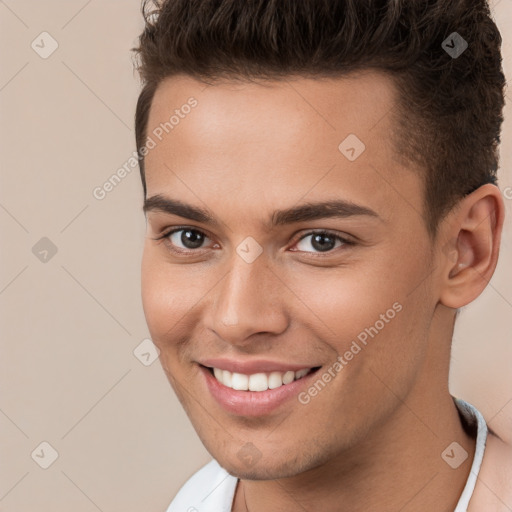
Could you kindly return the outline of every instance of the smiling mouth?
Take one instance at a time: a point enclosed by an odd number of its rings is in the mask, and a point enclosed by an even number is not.
[[[285,371],[261,372],[248,375],[247,374],[232,372],[213,367],[202,366],[210,372],[219,383],[228,388],[239,391],[251,391],[260,392],[278,388],[289,384],[317,371],[321,367],[304,368],[297,371]]]

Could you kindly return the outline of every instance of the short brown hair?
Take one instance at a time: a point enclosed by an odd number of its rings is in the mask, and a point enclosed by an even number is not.
[[[395,146],[397,156],[420,166],[424,170],[426,223],[430,233],[435,234],[439,220],[463,197],[485,183],[496,183],[505,80],[501,64],[501,36],[485,0],[144,0],[142,6],[145,23],[136,52],[143,87],[137,103],[135,120],[136,142],[139,154],[142,183],[146,195],[144,161],[139,151],[145,142],[149,111],[155,90],[163,79],[179,74],[185,74],[207,83],[220,79],[281,79],[287,76],[322,77],[340,77],[352,71],[374,69],[386,72],[394,79],[400,97],[394,117],[396,123]],[[467,42],[468,48],[456,58],[444,49],[443,42],[455,32]]]

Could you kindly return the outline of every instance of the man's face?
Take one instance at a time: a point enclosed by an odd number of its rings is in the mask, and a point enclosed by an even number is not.
[[[160,351],[160,360],[169,380],[205,446],[225,468],[243,478],[276,478],[296,474],[321,465],[336,455],[344,454],[400,416],[403,399],[424,396],[432,363],[426,364],[428,340],[437,324],[433,316],[437,301],[429,236],[423,215],[423,187],[420,173],[401,165],[393,152],[391,110],[395,104],[394,86],[386,76],[370,72],[356,77],[327,80],[302,79],[261,83],[219,83],[210,87],[186,76],[169,79],[160,84],[153,102],[147,132],[157,144],[146,156],[147,200],[157,195],[209,213],[201,218],[189,211],[151,207],[147,211],[147,230],[142,267],[142,292],[144,309],[151,336]],[[316,369],[293,382],[281,384],[284,373],[302,369]],[[247,381],[267,391],[233,390],[227,384],[242,388]],[[162,133],[162,126],[177,110],[179,121]],[[182,108],[192,96],[198,103],[192,108]],[[298,375],[289,372],[284,382]],[[331,202],[324,209],[313,206]]]

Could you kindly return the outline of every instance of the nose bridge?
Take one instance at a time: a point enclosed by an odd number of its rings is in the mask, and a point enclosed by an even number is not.
[[[234,254],[229,263],[229,271],[218,285],[212,312],[212,323],[211,328],[223,339],[232,343],[240,343],[254,333],[278,333],[285,329],[287,324],[285,313],[280,300],[280,286],[273,282],[277,279],[267,264],[263,255],[249,263],[237,254]]]

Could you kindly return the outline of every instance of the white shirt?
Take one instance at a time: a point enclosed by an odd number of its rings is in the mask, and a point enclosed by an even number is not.
[[[236,487],[238,479],[230,474],[214,459],[197,471],[181,488],[169,506],[166,512],[231,512]],[[477,431],[475,454],[467,481],[454,512],[466,512],[468,505],[473,493],[482,462],[486,444],[488,430],[486,422],[480,412],[470,404],[460,399],[454,398],[455,403],[469,425],[476,425]]]

